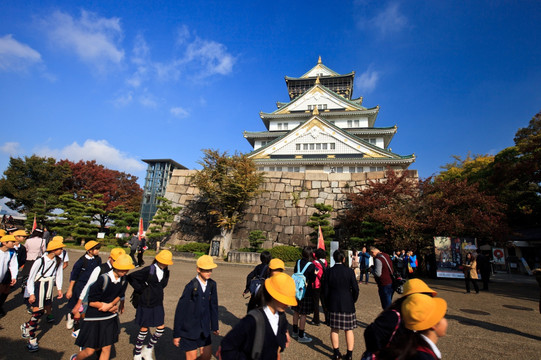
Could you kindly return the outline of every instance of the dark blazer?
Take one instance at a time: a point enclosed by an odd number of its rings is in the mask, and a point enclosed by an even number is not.
[[[218,331],[218,302],[216,282],[210,278],[207,282],[206,290],[204,294],[198,281],[195,277],[186,285],[177,305],[175,314],[173,338],[184,337],[190,339],[198,339],[201,335],[208,337],[211,331]]]
[[[353,269],[347,267],[340,263],[336,263],[333,267],[328,269],[324,274],[322,279],[323,289],[323,294],[325,299],[325,303],[329,312],[355,313],[355,302],[357,301],[359,293],[358,283]]]
[[[259,263],[248,275],[247,274],[245,292],[249,291],[250,287],[251,280],[257,276],[261,276],[261,274],[263,278],[267,278],[268,276],[268,264]]]
[[[254,341],[256,330],[256,320],[251,316],[245,316],[223,339],[221,343],[221,356],[222,360],[236,360],[251,359],[251,353]],[[277,359],[278,350],[284,351],[286,342],[286,334],[288,325],[286,317],[284,313],[279,313],[280,317],[277,335],[275,335],[265,314],[264,316],[265,322],[265,332],[264,341],[261,353],[260,360],[273,360]],[[260,308],[259,311],[264,312]]]
[[[128,281],[135,291],[141,294],[139,302],[139,306],[148,307],[154,307],[159,305],[163,305],[164,289],[167,286],[169,278],[169,271],[166,267],[164,270],[164,275],[161,281],[159,281],[155,271],[151,276],[150,273],[150,268],[156,265],[152,264],[128,275],[127,276]]]

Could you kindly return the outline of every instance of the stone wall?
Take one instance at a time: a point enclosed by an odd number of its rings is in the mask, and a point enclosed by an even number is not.
[[[320,173],[266,172],[265,176],[266,182],[262,185],[264,191],[259,197],[251,201],[247,207],[244,219],[236,228],[233,237],[233,249],[248,246],[248,236],[251,230],[263,230],[267,235],[267,240],[263,245],[264,249],[279,245],[310,245],[310,234],[314,230],[305,225],[316,210],[313,204],[320,203],[331,205],[334,209],[330,220],[334,224],[339,213],[345,209],[346,194],[364,189],[369,181],[385,181],[385,172],[351,173],[332,174]],[[210,218],[205,216],[204,205],[198,202],[198,189],[190,185],[191,177],[197,170],[175,170],[167,189],[166,198],[172,200],[173,204],[183,206],[173,225],[175,231],[169,243],[179,244],[189,241],[208,241],[220,233]],[[417,180],[417,171],[413,170],[410,175]]]

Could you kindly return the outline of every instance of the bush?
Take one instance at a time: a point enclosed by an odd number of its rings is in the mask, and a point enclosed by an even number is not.
[[[295,261],[301,258],[302,252],[300,248],[292,246],[278,246],[268,250],[271,254],[273,258],[277,258],[283,260],[281,261],[288,262]]]
[[[175,246],[175,250],[178,252],[183,252],[198,253],[209,254],[210,244],[206,243],[202,243],[192,242],[194,243],[190,243],[183,245],[179,245]]]

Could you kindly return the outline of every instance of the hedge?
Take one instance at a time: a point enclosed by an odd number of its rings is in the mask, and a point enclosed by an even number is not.
[[[209,254],[210,244],[206,243],[200,243],[194,242],[192,243],[188,243],[183,245],[179,245],[175,246],[175,250],[178,252],[185,252],[198,253]]]
[[[271,254],[273,258],[277,258],[282,260],[285,262],[289,262],[296,261],[301,258],[302,253],[302,249],[297,247],[291,246],[278,246],[268,250]]]

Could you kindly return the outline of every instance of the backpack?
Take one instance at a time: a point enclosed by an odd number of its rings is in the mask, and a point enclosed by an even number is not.
[[[268,265],[265,265],[260,273],[260,274],[257,275],[250,281],[249,290],[252,296],[256,294],[260,287],[266,279],[265,275],[267,271]]]
[[[301,300],[303,299],[306,292],[307,282],[306,278],[304,274],[307,269],[311,263],[307,261],[307,263],[302,270],[301,272],[300,269],[300,260],[298,260],[297,265],[297,272],[292,275],[292,277],[295,283],[296,292],[296,296],[297,300]]]
[[[136,292],[135,289],[132,293],[130,300],[130,301],[136,310],[140,303],[140,298],[142,294],[142,292]],[[155,274],[155,266],[151,265],[149,270],[149,274],[146,281],[145,282],[145,290],[149,285],[149,283],[151,276]]]
[[[395,310],[390,310],[397,315],[397,321],[391,334],[387,333],[385,329],[379,329],[375,331],[372,331],[382,337],[389,336],[386,340],[386,344],[385,347],[389,347],[395,335],[399,328],[402,321],[401,316],[399,311]],[[381,348],[374,352],[366,350],[361,356],[361,360],[374,360],[378,359],[378,355],[381,349]],[[367,331],[371,327],[377,326],[375,322],[373,322],[367,327]],[[365,337],[366,340],[366,334]]]
[[[314,290],[315,289],[319,289],[321,286],[321,279],[326,269],[326,266],[323,260],[317,260],[313,262],[315,267],[320,271],[316,274],[316,277],[314,282],[313,285]],[[318,265],[319,263],[319,267]]]
[[[49,270],[54,264],[50,265],[44,272],[43,270],[45,261],[44,257],[45,255],[40,258],[41,262],[40,266],[39,266],[37,271],[36,274],[40,273],[41,270],[41,274],[37,277],[36,277],[34,281],[36,282],[40,280],[44,275],[44,274],[48,272]],[[59,256],[55,256],[56,264],[55,269],[55,273],[57,272],[62,262],[62,261]]]
[[[251,360],[259,360],[261,356],[263,346],[265,337],[265,314],[259,309],[253,309],[246,315],[251,316],[255,319],[256,325],[254,340],[251,351]],[[284,316],[280,316],[278,328],[280,328],[285,318]]]

